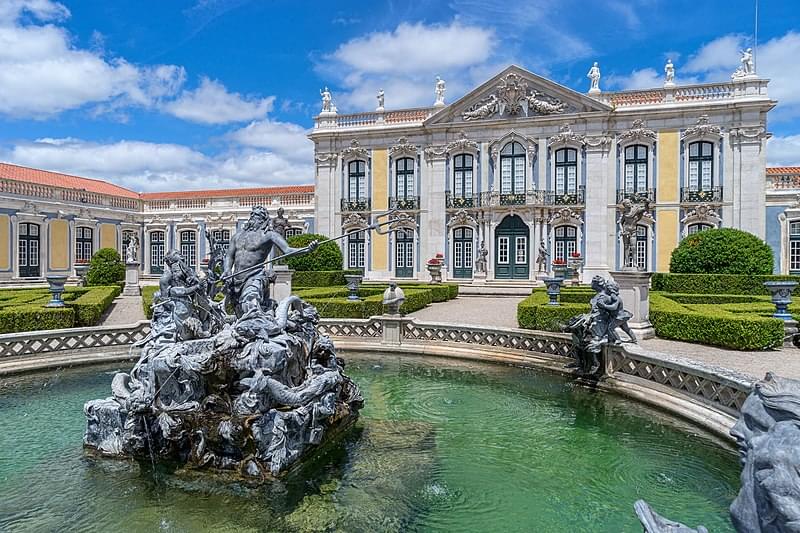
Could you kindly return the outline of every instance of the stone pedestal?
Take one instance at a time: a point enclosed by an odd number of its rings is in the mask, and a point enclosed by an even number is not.
[[[475,272],[473,275],[473,282],[476,283],[486,283],[487,279],[487,275],[486,272]]]
[[[649,319],[649,284],[652,273],[636,271],[616,271],[611,273],[614,280],[619,286],[621,298],[624,304],[624,308],[634,315],[627,323],[640,340],[655,337],[654,329]]]
[[[289,268],[288,265],[274,265],[274,271],[276,278],[272,290],[271,298],[278,302],[292,294],[292,277],[294,271]]]
[[[121,295],[125,296],[140,296],[139,277],[139,262],[126,262],[126,270],[125,285]]]
[[[381,341],[383,345],[394,346],[399,346],[402,342],[402,330],[403,324],[406,319],[399,315],[384,314],[380,318],[382,323],[383,333]]]

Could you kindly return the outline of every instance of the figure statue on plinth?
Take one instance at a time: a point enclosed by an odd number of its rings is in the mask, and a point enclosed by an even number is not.
[[[277,211],[276,215],[271,221],[271,225],[273,230],[285,239],[286,237],[287,230],[289,227],[289,222],[284,215],[284,211],[283,207],[279,207]]]
[[[665,75],[665,86],[668,87],[674,86],[675,69],[672,60],[668,59],[664,69]]]
[[[131,234],[130,238],[126,247],[126,263],[136,263],[138,254],[138,249],[139,245],[137,236],[135,234]]]
[[[377,94],[378,106],[376,110],[377,111],[383,111],[384,109],[385,94],[383,89],[379,89],[378,93]]]
[[[281,253],[297,255],[315,250],[319,242],[313,241],[305,248],[292,248],[279,233],[271,229],[270,218],[266,209],[261,206],[254,206],[251,211],[250,217],[241,230],[234,234],[231,240],[225,262],[225,270],[223,278],[227,280],[224,290],[228,301],[234,305],[238,317],[252,311],[271,311],[277,304],[270,298],[268,285],[274,274],[271,264],[266,267],[262,266],[276,247]]]
[[[600,91],[599,84],[601,76],[600,70],[598,64],[598,62],[594,62],[593,65],[588,72],[587,75],[591,82],[590,91],[588,92],[595,93],[599,93]]]
[[[436,78],[435,91],[435,102],[434,106],[440,107],[445,105],[444,98],[445,97],[446,85],[445,80],[441,79],[438,75]]]
[[[324,113],[333,113],[334,111],[332,100],[332,96],[327,86],[325,86],[323,90],[319,91],[322,98],[322,107],[321,111]]]
[[[740,65],[736,70],[731,77],[734,79],[751,76],[755,76],[755,69],[752,48],[748,48],[739,52],[741,53]]]
[[[487,259],[488,255],[488,251],[485,245],[485,241],[481,241],[478,251],[475,264],[477,273],[486,273],[488,264]]]
[[[546,272],[547,268],[547,261],[550,254],[547,249],[547,247],[544,241],[545,240],[541,240],[538,247],[538,252],[536,260],[537,268],[537,272]]]
[[[635,264],[637,229],[639,223],[649,211],[650,205],[648,201],[638,204],[626,198],[622,202],[622,209],[619,221],[621,240],[622,238],[623,257],[624,263],[623,270],[638,270]]]

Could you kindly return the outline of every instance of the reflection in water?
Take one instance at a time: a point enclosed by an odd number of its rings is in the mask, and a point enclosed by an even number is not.
[[[358,426],[279,482],[255,486],[173,470],[171,466],[92,458],[81,447],[84,401],[106,393],[113,373],[92,368],[42,374],[4,381],[0,386],[0,412],[4,428],[0,435],[0,527],[1,531],[504,531],[638,531],[632,503],[641,497],[657,508],[669,508],[672,517],[686,523],[703,523],[712,531],[731,531],[726,509],[739,488],[736,455],[699,431],[627,400],[577,387],[557,376],[503,366],[403,357],[377,359],[364,356],[348,358],[347,372],[358,382],[367,400]]]

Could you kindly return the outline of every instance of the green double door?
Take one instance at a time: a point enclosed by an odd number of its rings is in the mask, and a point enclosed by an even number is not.
[[[529,228],[518,215],[507,215],[495,231],[495,279],[529,279]]]

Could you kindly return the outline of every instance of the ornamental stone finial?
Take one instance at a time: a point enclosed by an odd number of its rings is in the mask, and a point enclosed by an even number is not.
[[[665,76],[665,80],[664,87],[674,87],[675,85],[674,81],[675,75],[675,70],[674,65],[671,59],[668,59],[666,64],[664,68]]]

